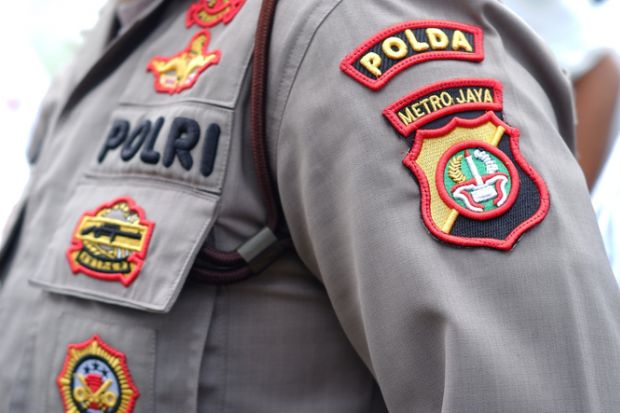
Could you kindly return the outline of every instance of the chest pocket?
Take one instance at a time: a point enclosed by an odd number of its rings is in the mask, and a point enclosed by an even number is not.
[[[229,164],[231,140],[241,138],[239,98],[243,93],[252,46],[252,34],[259,2],[249,1],[233,23],[245,29],[246,40],[231,31],[232,25],[211,29],[211,48],[222,51],[220,62],[198,76],[194,85],[181,93],[157,93],[152,73],[145,70],[152,55],[172,56],[188,44],[194,33],[184,27],[185,13],[167,13],[163,18],[172,20],[158,27],[147,43],[80,102],[70,123],[60,125],[46,145],[39,163],[45,170],[32,193],[23,238],[29,245],[19,252],[10,280],[28,277],[30,285],[23,303],[1,316],[6,331],[21,331],[26,324],[31,331],[19,333],[27,347],[12,339],[13,352],[0,351],[0,362],[18,358],[21,353],[16,390],[10,397],[10,411],[55,411],[70,402],[91,402],[107,411],[149,411],[196,411],[199,371],[216,289],[195,284],[183,289],[194,261],[216,219]],[[191,2],[168,2],[171,8],[187,8]],[[114,110],[105,109],[110,96],[118,103]],[[131,376],[134,385],[122,391]],[[6,287],[21,288],[16,281]],[[237,44],[235,50],[225,44]],[[91,385],[88,379],[101,381]]]
[[[51,241],[38,269],[30,279],[32,283],[48,291],[155,312],[169,312],[182,289],[196,256],[204,243],[217,217],[218,206],[227,169],[231,141],[234,133],[240,134],[242,128],[233,128],[235,112],[239,110],[239,99],[246,82],[253,44],[252,30],[244,30],[240,37],[239,27],[255,27],[259,2],[248,2],[229,25],[222,24],[207,30],[196,25],[184,30],[186,13],[180,12],[158,28],[133,61],[134,68],[120,95],[118,108],[111,113],[106,129],[98,135],[96,148],[90,148],[88,156],[94,157],[63,209]],[[192,70],[194,61],[203,62]]]
[[[214,221],[225,175],[232,129],[233,110],[193,103],[178,103],[165,107],[147,107],[123,106],[113,112],[107,129],[101,138],[92,163],[70,196],[60,216],[48,250],[44,252],[39,268],[30,279],[32,283],[54,292],[157,312],[169,312],[183,285],[197,253],[201,247]]]
[[[32,371],[30,389],[46,396],[27,402],[35,405],[32,411],[52,411],[62,405],[86,400],[101,406],[127,406],[126,411],[144,412],[151,411],[195,411],[202,354],[210,322],[215,289],[199,285],[183,288],[196,257],[217,218],[220,199],[229,164],[231,140],[240,138],[235,108],[180,96],[158,96],[153,99],[124,100],[107,117],[106,126],[91,138],[92,148],[77,142],[90,160],[79,172],[81,176],[57,215],[40,213],[48,219],[56,219],[55,228],[38,268],[29,279],[31,283],[52,294],[43,294],[40,304],[45,310],[37,327],[32,368],[26,356],[24,368]],[[101,375],[103,384],[90,392],[88,379],[97,380]]]

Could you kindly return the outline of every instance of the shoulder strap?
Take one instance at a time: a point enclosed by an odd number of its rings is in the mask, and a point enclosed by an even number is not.
[[[205,245],[197,257],[192,273],[193,279],[213,284],[223,284],[241,281],[259,273],[276,259],[292,245],[289,237],[280,236],[281,226],[283,221],[275,183],[269,167],[266,139],[266,101],[269,49],[270,40],[277,2],[277,0],[264,0],[261,7],[255,38],[253,56],[250,98],[252,145],[254,167],[267,210],[267,221],[264,228],[235,251],[225,252]]]

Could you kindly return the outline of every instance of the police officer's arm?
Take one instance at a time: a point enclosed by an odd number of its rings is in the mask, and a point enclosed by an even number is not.
[[[316,9],[333,7],[304,50],[299,51],[294,32],[305,34],[304,22],[277,20],[272,49],[276,70],[270,79],[271,144],[281,201],[298,252],[308,267],[324,283],[338,317],[353,346],[376,377],[390,412],[467,412],[612,411],[620,393],[620,300],[595,224],[584,179],[567,145],[573,145],[573,122],[568,84],[539,41],[509,12],[496,1],[447,2],[423,1],[344,2],[322,1]],[[413,22],[412,39],[405,24],[393,32],[402,42],[361,50],[353,69],[361,73],[357,78],[339,68],[344,57],[385,28],[404,22]],[[376,91],[370,87],[396,63],[403,43],[408,50],[402,61],[417,47],[420,53],[440,52],[403,66]],[[483,33],[482,48],[465,28],[465,42],[449,24],[432,35],[425,28],[438,29],[438,22],[419,22],[430,18],[478,27]],[[442,101],[415,95],[395,110],[391,123],[381,113],[401,98],[427,86]],[[416,139],[452,139],[450,144],[421,147],[408,156],[413,133]],[[462,60],[459,54],[441,57],[448,47],[457,52],[479,54],[483,60]],[[294,68],[282,63],[284,51],[302,62]],[[485,83],[437,83],[462,78],[491,80]],[[440,185],[446,190],[443,198],[437,196]],[[457,188],[470,184],[457,198]],[[308,22],[318,14],[309,9]],[[443,167],[441,176],[429,173]],[[471,107],[478,111],[458,115]],[[295,7],[283,1],[280,8]],[[282,88],[290,78],[292,87]]]

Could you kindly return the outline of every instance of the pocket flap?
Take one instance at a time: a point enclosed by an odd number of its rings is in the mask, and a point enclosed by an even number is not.
[[[176,300],[196,256],[212,226],[219,197],[215,195],[177,184],[172,184],[151,179],[87,179],[77,187],[59,220],[58,230],[51,238],[50,247],[44,254],[38,269],[30,278],[30,282],[48,291],[156,312],[168,312]]]

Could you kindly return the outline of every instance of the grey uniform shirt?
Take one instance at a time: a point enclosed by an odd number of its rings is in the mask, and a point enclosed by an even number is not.
[[[231,4],[213,19],[197,11],[192,1],[154,1],[127,30],[110,42],[114,26],[114,7],[107,7],[82,51],[52,86],[29,155],[34,167],[22,210],[3,249],[0,294],[0,412],[106,411],[124,412],[612,412],[620,409],[620,297],[605,257],[582,176],[571,153],[574,127],[569,84],[538,39],[499,2],[484,0],[464,2],[404,1],[359,2],[351,0],[279,1],[273,30],[267,101],[267,131],[271,167],[294,247],[259,275],[238,284],[217,287],[198,283],[191,277],[194,259],[205,242],[222,250],[233,250],[263,227],[266,213],[252,165],[249,125],[250,64],[260,0],[211,2],[207,5]],[[533,202],[534,210],[545,203],[542,190],[548,191],[548,208],[506,249],[457,246],[435,230],[436,216],[423,205],[440,205],[435,195],[429,199],[419,173],[402,164],[418,138],[435,136],[444,125],[430,123],[412,136],[401,136],[381,113],[403,96],[450,79],[484,79],[493,94],[486,109],[457,124],[466,126],[485,118],[508,128],[503,140],[513,142],[531,170],[521,175],[521,189],[537,175],[542,183],[511,203],[510,212]],[[480,28],[482,36],[468,37],[477,61],[439,54],[404,66],[376,91],[340,70],[342,60],[375,34],[402,22],[438,26],[437,20]],[[497,163],[512,163],[491,146],[481,144]],[[203,28],[187,17],[207,19]],[[467,118],[464,114],[443,112],[450,118]],[[468,226],[475,234],[484,220]]]

